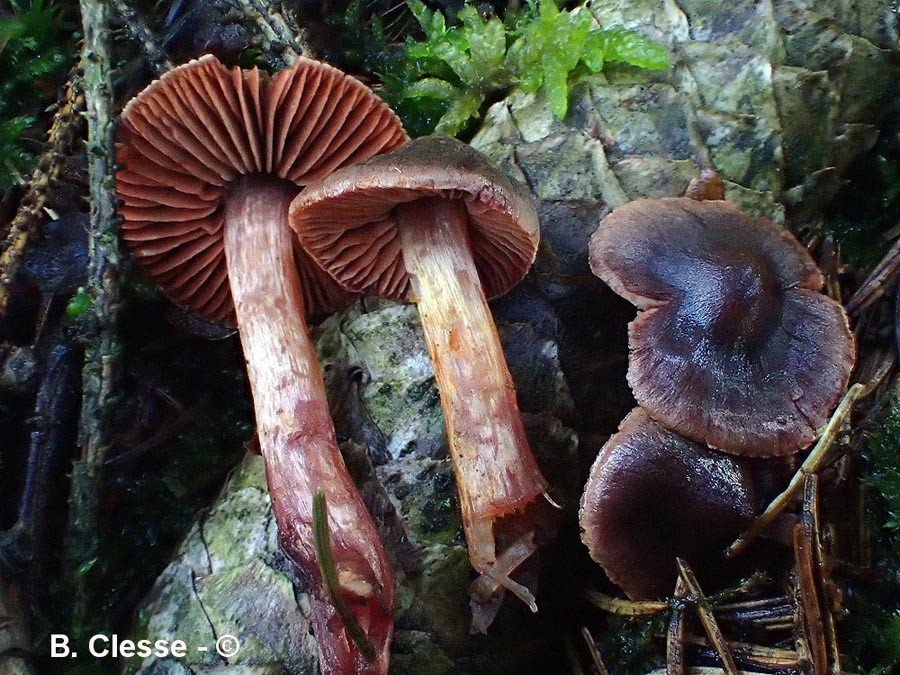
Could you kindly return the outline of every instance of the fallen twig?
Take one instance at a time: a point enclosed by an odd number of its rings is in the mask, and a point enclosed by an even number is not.
[[[87,292],[92,302],[84,317],[85,362],[82,374],[82,406],[79,430],[80,456],[73,465],[67,540],[67,560],[70,571],[78,570],[96,557],[99,544],[98,504],[103,467],[111,442],[109,430],[119,343],[116,328],[120,293],[119,284],[120,251],[115,190],[115,129],[112,101],[112,60],[110,52],[110,4],[101,0],[80,0],[84,35],[83,57],[86,115],[88,126],[88,169],[90,189],[90,217]],[[88,611],[85,590],[80,580],[76,613],[76,626],[81,612]]]
[[[612,597],[598,591],[588,590],[584,594],[588,602],[601,609],[610,613],[622,616],[637,616],[655,614],[669,609],[669,605],[665,602],[653,601],[634,601]]]
[[[678,571],[679,577],[683,582],[688,593],[693,597],[697,604],[698,615],[710,642],[716,651],[722,663],[722,667],[727,675],[738,675],[738,669],[735,663],[730,647],[721,630],[709,605],[696,577],[687,562],[680,558],[676,558],[676,564]]]
[[[598,675],[611,675],[603,660],[598,647],[590,632],[587,627],[582,626],[581,631],[582,636],[585,642],[595,668],[597,671]]]
[[[856,292],[850,298],[846,304],[846,310],[851,317],[856,318],[883,295],[900,272],[900,239],[897,239],[886,254]]]
[[[129,38],[139,46],[152,70],[159,75],[171,69],[173,65],[163,49],[159,46],[159,42],[150,30],[146,23],[127,0],[113,0],[112,4],[115,12],[122,20],[125,31]]]
[[[684,652],[685,632],[683,607],[676,607],[672,613],[667,631],[666,650],[666,675],[685,675]],[[680,576],[675,585],[674,598],[681,598],[686,595],[687,589],[683,580]]]
[[[300,56],[304,55],[306,51],[298,38],[300,32],[299,29],[290,25],[282,12],[274,11],[272,7],[262,0],[231,0],[234,5],[245,15],[253,19],[263,35],[270,43],[282,46],[280,55],[287,65],[293,65]]]
[[[835,411],[825,428],[817,443],[793,477],[785,490],[774,499],[765,510],[753,523],[748,530],[741,535],[726,549],[726,556],[731,557],[739,555],[786,507],[801,489],[806,476],[817,473],[828,459],[831,448],[837,437],[842,424],[851,411],[855,403],[865,391],[864,385],[857,383],[851,387]]]

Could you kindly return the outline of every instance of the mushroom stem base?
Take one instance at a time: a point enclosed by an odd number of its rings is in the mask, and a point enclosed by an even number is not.
[[[297,188],[262,177],[245,177],[238,182],[226,202],[225,247],[231,288],[254,401],[259,440],[282,549],[314,586],[313,617],[323,673],[386,673],[392,629],[393,582],[375,525],[342,461],[329,411],[324,383],[304,317],[304,308],[287,218],[288,206]],[[323,585],[317,562],[313,524],[314,495],[320,490],[328,504],[327,526],[344,601],[376,650],[375,662],[370,663],[355,649]]]
[[[470,249],[467,212],[462,201],[430,198],[399,205],[395,210],[402,241],[404,261],[411,280],[413,300],[417,303],[441,398],[449,446],[454,464],[471,564],[477,571],[509,590],[536,610],[532,593],[508,577],[521,560],[511,561],[504,559],[505,552],[497,551],[495,526],[502,517],[504,523],[521,519],[512,529],[523,533],[537,528],[527,507],[544,493],[548,486],[537,466],[526,439],[516,399],[516,393]],[[518,549],[509,555],[520,558]]]

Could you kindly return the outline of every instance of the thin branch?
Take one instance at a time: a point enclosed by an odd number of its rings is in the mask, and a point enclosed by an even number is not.
[[[846,303],[846,308],[849,315],[854,318],[858,317],[862,312],[882,296],[900,272],[900,239],[898,239],[860,287]]]
[[[587,590],[584,594],[586,600],[593,605],[609,613],[624,616],[637,616],[655,614],[669,609],[669,605],[665,602],[653,601],[634,601],[616,598],[594,590]]]
[[[87,291],[92,304],[84,317],[85,361],[82,377],[82,405],[79,433],[80,456],[73,465],[70,499],[67,560],[71,569],[78,569],[96,557],[99,546],[98,506],[103,467],[111,443],[109,430],[119,343],[116,328],[120,293],[119,284],[120,251],[115,190],[115,128],[111,97],[113,92],[110,29],[111,6],[103,0],[80,0],[84,37],[83,56],[88,140],[87,153],[90,190],[90,218]],[[87,611],[83,588],[79,591],[81,610]]]
[[[803,524],[799,523],[794,528],[794,550],[797,580],[797,595],[800,608],[803,639],[808,651],[815,675],[825,675],[827,671],[827,647],[825,637],[825,630],[813,570],[815,564],[810,537]]]
[[[276,45],[281,45],[281,57],[287,65],[293,65],[306,51],[299,39],[300,32],[298,28],[289,24],[283,13],[276,11],[263,0],[230,0],[245,16],[252,18],[263,36],[270,44],[270,48]]]
[[[581,630],[581,634],[585,642],[595,668],[597,671],[598,675],[610,675],[597,645],[593,637],[587,627],[582,626]]]
[[[684,607],[677,607],[673,610],[668,627],[666,645],[666,675],[685,675],[684,652],[685,638]],[[674,598],[683,598],[687,593],[687,588],[682,578],[678,577],[674,592]]]
[[[113,7],[116,15],[122,19],[124,30],[131,40],[139,46],[152,70],[159,75],[171,69],[173,65],[164,51],[159,45],[159,41],[150,30],[146,23],[127,0],[112,0]]]
[[[710,606],[690,566],[682,558],[676,558],[676,564],[678,571],[679,577],[683,582],[689,594],[693,596],[697,604],[697,611],[705,631],[712,645],[716,651],[722,663],[722,667],[727,675],[738,675],[739,671],[734,660],[730,647],[721,630]]]
[[[824,465],[829,456],[831,448],[837,437],[842,424],[852,410],[855,403],[865,391],[864,385],[857,383],[852,386],[835,411],[825,428],[816,445],[791,480],[786,489],[773,500],[765,510],[753,523],[750,528],[736,539],[725,552],[728,557],[734,557],[743,552],[746,548],[786,507],[802,488],[806,476],[817,473]]]

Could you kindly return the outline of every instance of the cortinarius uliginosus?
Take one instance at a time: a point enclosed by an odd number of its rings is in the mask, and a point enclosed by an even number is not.
[[[308,252],[348,290],[417,303],[442,402],[449,444],[455,468],[470,559],[474,568],[491,581],[473,586],[474,595],[490,595],[499,584],[536,609],[532,592],[510,578],[510,573],[534,551],[532,517],[526,510],[548,487],[529,449],[517,404],[516,394],[486,299],[502,294],[522,279],[535,257],[540,230],[531,196],[469,146],[447,137],[419,138],[395,152],[337,171],[306,190],[291,204],[290,221]],[[522,535],[505,550],[498,550],[495,539],[505,523],[515,522]]]
[[[323,673],[387,673],[394,597],[393,579],[378,534],[340,456],[320,371],[305,320],[306,314],[336,307],[347,296],[305,256],[287,224],[287,209],[300,187],[337,168],[401,146],[407,139],[398,118],[363,84],[328,66],[305,58],[270,78],[257,70],[228,69],[210,55],[170,71],[139,94],[123,110],[117,159],[125,166],[117,175],[124,239],[141,266],[178,303],[222,324],[237,321],[253,393],[259,437],[282,548],[311,582],[313,619]],[[325,587],[319,569],[313,531],[314,495],[324,494],[339,588]]]
[[[809,446],[842,396],[855,361],[855,344],[843,307],[819,292],[824,279],[806,249],[784,228],[767,219],[749,219],[733,203],[682,198],[637,200],[617,208],[602,223],[590,240],[590,265],[595,274],[638,308],[638,317],[629,325],[629,359],[628,380],[637,401],[653,419],[688,438],[726,452],[750,456],[787,455]]]

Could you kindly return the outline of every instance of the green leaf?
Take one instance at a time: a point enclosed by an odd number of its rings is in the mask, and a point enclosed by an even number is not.
[[[470,120],[479,116],[481,106],[484,100],[478,91],[474,90],[464,91],[460,90],[457,98],[453,100],[445,114],[440,118],[435,131],[449,135],[456,135],[466,127]]]
[[[437,129],[451,134],[462,130],[480,113],[485,101],[517,84],[524,92],[535,92],[544,87],[553,114],[563,118],[568,108],[568,77],[583,63],[588,70],[598,72],[608,61],[623,61],[640,66],[656,68],[669,64],[664,50],[642,36],[622,28],[592,31],[593,17],[584,7],[562,11],[553,0],[531,0],[518,12],[507,11],[507,26],[499,18],[483,16],[473,5],[465,4],[458,13],[459,24],[448,28],[442,13],[428,8],[421,0],[407,0],[407,4],[426,35],[425,41],[406,44],[406,63],[401,71],[386,73],[383,79],[389,88],[388,98],[393,101],[427,100],[444,102],[447,106],[437,123]]]
[[[567,72],[560,68],[553,68],[544,70],[544,85],[551,110],[557,118],[561,119],[565,117],[568,105],[568,97]]]
[[[425,78],[408,86],[401,95],[406,98],[432,98],[442,100],[451,100],[459,97],[463,91],[449,82],[438,78]]]
[[[425,33],[427,39],[432,39],[438,37],[446,31],[444,16],[441,12],[429,9],[421,0],[406,0],[407,5]]]
[[[66,312],[68,316],[75,318],[84,315],[90,306],[92,301],[90,296],[84,287],[79,287],[75,295],[71,298],[66,307]]]
[[[621,62],[651,70],[667,69],[671,64],[667,53],[664,48],[653,41],[633,31],[620,27],[616,27],[600,32],[605,44],[605,57],[607,61]]]

